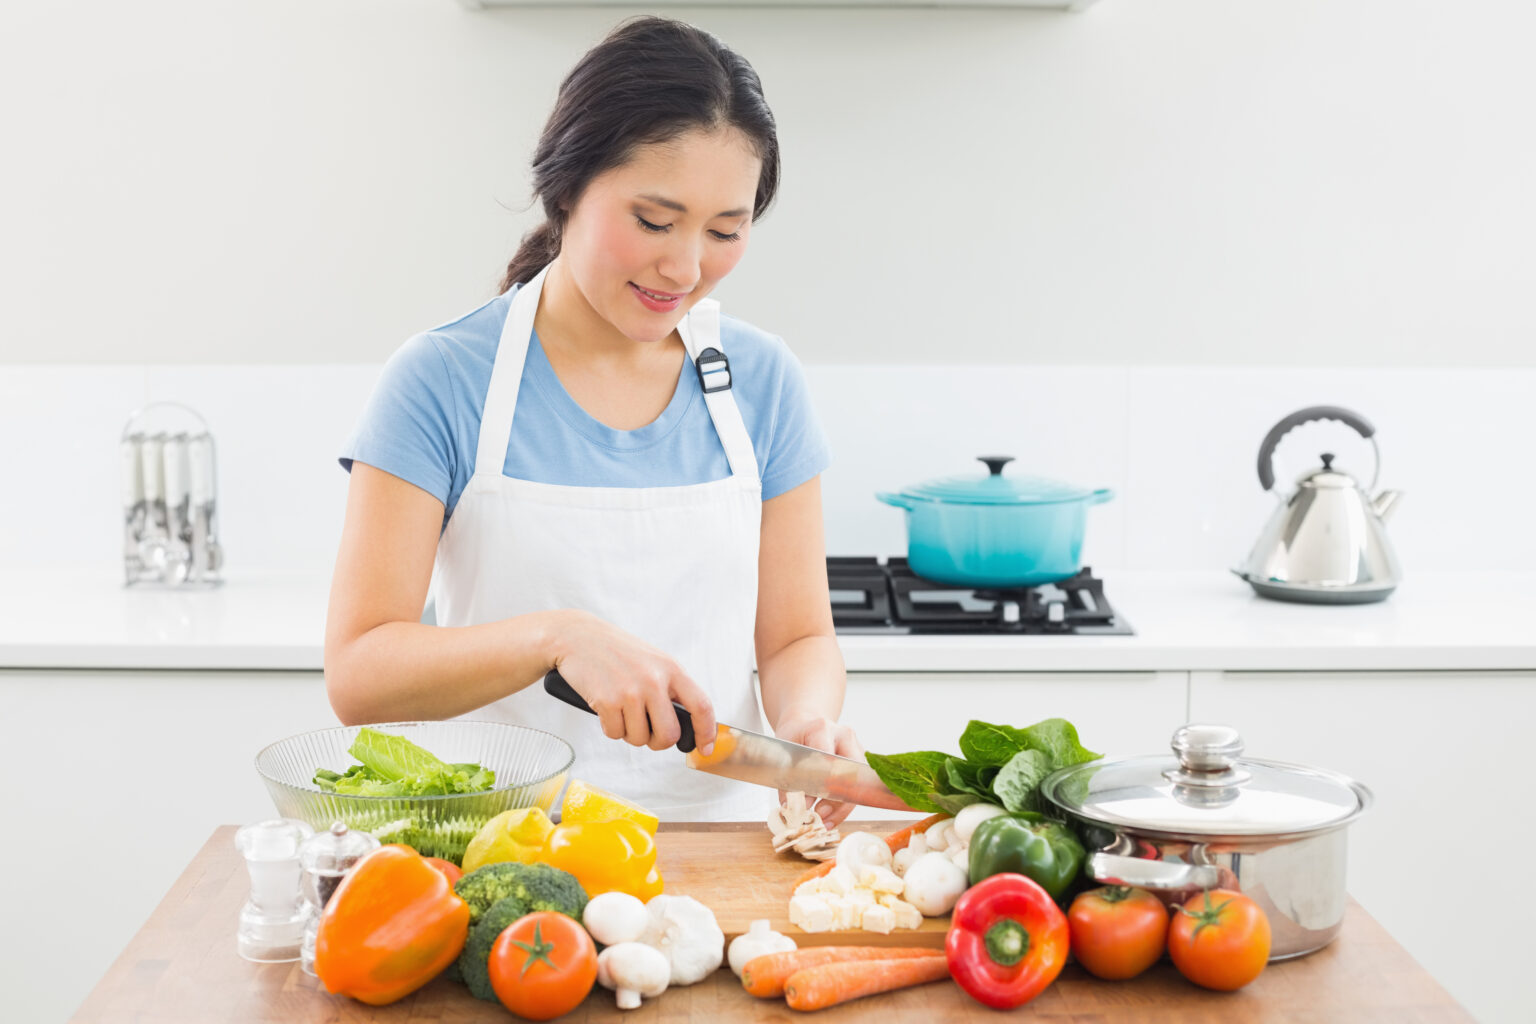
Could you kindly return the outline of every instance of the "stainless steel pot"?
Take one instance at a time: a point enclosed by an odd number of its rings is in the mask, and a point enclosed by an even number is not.
[[[1300,956],[1323,947],[1337,936],[1346,910],[1346,827],[1374,801],[1369,788],[1340,774],[1288,763],[1239,759],[1244,745],[1235,728],[1192,724],[1178,729],[1172,740],[1174,755],[1091,762],[1058,770],[1042,783],[1041,793],[1080,827],[1089,845],[1086,873],[1101,883],[1142,886],[1171,903],[1215,887],[1237,889],[1255,900],[1268,916],[1272,928],[1271,961]]]

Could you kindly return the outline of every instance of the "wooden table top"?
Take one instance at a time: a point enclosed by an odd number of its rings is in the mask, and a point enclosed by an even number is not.
[[[233,844],[234,826],[221,826],[215,832],[71,1020],[77,1024],[299,1024],[382,1022],[516,1022],[500,1005],[474,999],[462,985],[441,978],[392,1006],[373,1007],[328,993],[296,963],[258,964],[240,959],[234,946],[238,913],[249,892],[249,877]],[[1386,1024],[1459,1024],[1473,1020],[1363,909],[1351,900],[1341,935],[1333,944],[1304,958],[1271,964],[1255,982],[1235,993],[1211,993],[1186,982],[1166,960],[1136,979],[1119,983],[1096,980],[1071,963],[1049,989],[1018,1011],[1057,1024],[1330,1024],[1359,1021]],[[800,1016],[781,1001],[754,1000],[724,968],[698,985],[670,990],[633,1011],[617,1011],[612,993],[598,988],[563,1021],[644,1023],[698,1021],[786,1022]],[[820,1012],[815,1019],[833,1023],[916,1019],[996,1023],[997,1013],[972,1000],[954,983],[944,982],[872,997]],[[663,825],[662,851],[666,832],[742,831],[743,825]]]

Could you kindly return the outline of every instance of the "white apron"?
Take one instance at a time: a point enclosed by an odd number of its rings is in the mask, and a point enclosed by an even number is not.
[[[575,608],[591,612],[670,655],[709,694],[718,720],[761,732],[762,726],[752,679],[762,487],[752,442],[728,386],[705,394],[707,409],[730,463],[729,478],[684,486],[632,488],[553,485],[503,476],[514,410],[546,269],[515,292],[500,338],[481,422],[475,466],[438,545],[432,587],[440,626],[466,626],[544,610]],[[775,797],[772,791],[688,769],[676,748],[659,752],[604,737],[598,719],[555,700],[536,679],[531,686],[461,717],[543,728],[570,742],[577,756],[570,775],[638,802],[665,820],[755,820],[764,818]],[[680,323],[678,329],[694,367],[704,349],[720,350],[718,302],[705,298]],[[729,375],[704,362],[708,387],[729,383]]]

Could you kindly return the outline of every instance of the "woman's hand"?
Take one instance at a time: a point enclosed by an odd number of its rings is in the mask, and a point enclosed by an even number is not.
[[[659,751],[677,743],[682,733],[672,701],[685,707],[692,716],[696,745],[702,754],[711,753],[717,729],[712,704],[705,693],[670,656],[597,616],[573,610],[560,626],[555,642],[554,666],[596,712],[605,736]]]
[[[812,714],[792,714],[776,724],[775,735],[779,738],[856,760],[863,760],[864,751],[853,729],[832,719]],[[833,828],[844,820],[856,805],[849,803],[836,803],[822,799],[810,808],[820,815],[826,827]],[[779,795],[781,806],[786,797],[782,790]]]

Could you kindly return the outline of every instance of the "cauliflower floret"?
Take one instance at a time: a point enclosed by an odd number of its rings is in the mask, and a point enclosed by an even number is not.
[[[802,896],[798,895],[792,898],[789,905],[789,915],[790,923],[809,933],[834,930],[835,922],[835,915],[832,907],[821,894],[810,894]]]
[[[882,894],[879,898],[879,904],[891,909],[895,917],[895,924],[896,928],[913,929],[921,927],[923,920],[923,915],[912,905],[893,894]]]
[[[839,864],[828,872],[821,880],[819,891],[841,895],[850,892],[857,887],[857,880],[853,870],[843,865]]]
[[[893,909],[879,904],[875,904],[864,908],[860,923],[860,927],[864,930],[888,935],[896,926],[896,918]]]
[[[902,893],[905,884],[902,876],[897,875],[889,869],[879,866],[866,864],[859,869],[856,877],[859,886],[871,889],[877,892]]]

